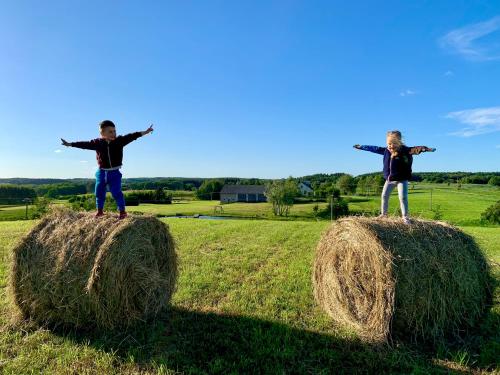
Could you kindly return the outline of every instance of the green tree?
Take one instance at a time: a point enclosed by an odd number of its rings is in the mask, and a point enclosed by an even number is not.
[[[166,199],[166,195],[164,190],[163,187],[159,187],[155,190],[154,195],[154,200],[158,202],[164,201]]]
[[[382,175],[377,175],[372,178],[372,187],[373,191],[377,194],[381,194],[385,181],[385,180]]]
[[[374,184],[374,177],[372,176],[367,176],[365,180],[365,195],[373,195],[374,191],[373,192]]]
[[[205,180],[198,189],[195,193],[198,199],[203,200],[220,200],[220,192],[223,186],[223,182],[220,180]]]
[[[500,176],[493,176],[488,180],[488,184],[494,186],[500,187]]]
[[[366,193],[366,178],[364,177],[359,177],[357,183],[357,194],[361,195],[365,195]]]
[[[344,174],[338,179],[336,184],[338,189],[340,190],[341,194],[345,195],[349,195],[354,193],[356,190],[356,182],[354,178],[350,175],[348,174]]]
[[[51,201],[49,198],[45,197],[37,197],[34,201],[34,205],[32,213],[32,217],[33,219],[40,218],[46,214],[49,210],[50,205]]]
[[[49,198],[57,198],[61,196],[64,196],[80,194],[84,194],[88,191],[86,185],[81,184],[65,183],[60,184],[47,185],[47,190],[44,195]]]
[[[289,210],[293,206],[295,198],[299,195],[299,193],[296,182],[290,177],[286,180],[276,180],[267,185],[266,192],[266,196],[268,200],[272,205],[273,213],[277,216],[288,216]]]
[[[36,193],[34,189],[28,187],[18,186],[10,184],[0,184],[0,204],[16,204],[23,203],[23,199],[27,198],[32,199],[36,198]]]

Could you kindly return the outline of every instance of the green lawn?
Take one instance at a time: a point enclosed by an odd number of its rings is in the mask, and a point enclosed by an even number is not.
[[[183,201],[165,205],[149,204],[142,204],[138,206],[130,207],[128,211],[149,213],[157,215],[173,216],[176,215],[188,215],[190,216],[195,214],[225,216],[234,216],[247,218],[268,219],[281,219],[275,217],[272,212],[271,204],[267,203],[234,203],[221,205],[219,201]],[[313,219],[313,208],[314,204],[310,203],[304,204],[297,204],[293,206],[290,212],[289,219],[295,219],[299,218],[308,219]],[[223,212],[214,212],[215,207],[222,207]],[[326,207],[326,203],[318,203],[322,207]]]
[[[0,205],[0,221],[21,220],[25,219],[26,215],[26,206],[18,205]],[[31,211],[32,206],[29,206],[29,211]]]
[[[329,223],[308,221],[237,220],[223,221],[164,219],[170,226],[178,245],[180,269],[177,291],[173,298],[171,310],[161,319],[126,332],[54,332],[33,327],[20,329],[8,326],[9,308],[5,298],[6,264],[9,250],[18,238],[28,231],[34,221],[0,222],[0,326],[0,369],[6,374],[37,373],[97,373],[102,374],[179,373],[325,373],[350,372],[439,373],[500,370],[500,310],[499,289],[495,293],[495,305],[487,314],[483,323],[465,342],[446,345],[436,349],[425,349],[402,343],[390,347],[376,348],[361,343],[350,332],[335,326],[315,304],[312,296],[311,267],[316,243]],[[468,226],[462,229],[475,236],[489,258],[500,263],[500,241],[498,228]],[[500,277],[497,266],[494,271],[498,281]]]

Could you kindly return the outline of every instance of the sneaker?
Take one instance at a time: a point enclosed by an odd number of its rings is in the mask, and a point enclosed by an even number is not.
[[[128,215],[126,211],[120,211],[119,218],[120,220],[125,219]]]
[[[104,213],[102,209],[98,209],[95,215],[95,219],[96,218],[104,216]]]
[[[411,224],[411,221],[409,217],[403,217],[403,223],[406,224]]]

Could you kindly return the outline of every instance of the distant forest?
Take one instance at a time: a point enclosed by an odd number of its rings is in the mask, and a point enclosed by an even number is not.
[[[52,179],[6,178],[0,180],[0,204],[7,204],[27,198],[31,198],[43,196],[50,198],[92,193],[94,189],[94,179]],[[127,178],[123,180],[123,190],[151,190],[164,189],[170,191],[191,191],[195,192],[205,190],[206,186],[220,187],[226,184],[266,184],[271,181],[267,179],[230,177],[214,178],[155,177],[157,178]],[[500,172],[415,172],[413,176],[413,181],[430,183],[465,184],[488,184],[500,187]],[[314,190],[332,184],[336,184],[340,177],[347,174],[341,173],[326,174],[322,173],[293,178],[298,182],[308,182]],[[358,175],[352,179],[354,184],[369,178],[381,178],[381,172]]]

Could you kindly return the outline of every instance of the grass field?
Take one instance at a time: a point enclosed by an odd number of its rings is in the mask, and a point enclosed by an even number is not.
[[[411,215],[431,219],[435,218],[438,210],[442,214],[442,219],[458,225],[476,226],[480,224],[481,213],[490,206],[500,199],[500,189],[480,186],[467,186],[458,191],[455,187],[436,187],[432,185],[421,185],[415,184],[415,189],[410,190],[409,197]],[[219,201],[188,201],[165,205],[143,204],[129,209],[133,211],[169,216],[176,215],[191,215],[195,214],[208,215],[214,215],[214,208],[219,205]],[[234,203],[222,205],[224,212],[216,215],[266,219],[274,219],[270,203]],[[363,197],[362,196],[346,197],[351,200],[349,207],[350,211],[355,214],[367,213],[375,215],[379,213],[380,205],[380,196]],[[317,203],[305,203],[303,204],[295,204],[290,211],[289,219],[315,220],[313,208]],[[399,207],[398,194],[394,192],[391,196],[389,210],[391,214],[397,214]],[[319,209],[327,208],[327,203],[318,203]]]
[[[500,199],[500,189],[486,185],[463,185],[460,191],[454,186],[448,186],[444,184],[409,184],[415,188],[409,190],[410,215],[431,219],[435,218],[437,213],[441,213],[442,219],[458,225],[476,226],[480,224],[480,213]],[[237,203],[221,205],[219,201],[184,200],[165,205],[149,204],[128,207],[129,211],[155,214],[165,216],[185,215],[190,216],[195,214],[206,215],[216,215],[259,219],[316,220],[313,209],[316,203],[310,203],[296,204],[291,208],[289,218],[278,218],[273,215],[270,203]],[[352,214],[378,214],[380,207],[380,196],[365,197],[355,196],[346,198],[350,199],[349,208]],[[0,206],[0,220],[20,220],[25,218],[25,206]],[[391,195],[389,210],[391,214],[398,214],[399,204],[396,191]],[[223,208],[223,213],[213,211],[217,205]],[[326,209],[327,203],[318,203],[319,209]],[[59,205],[65,201],[57,201]]]
[[[25,206],[15,205],[0,205],[0,221],[21,220],[25,218],[26,216],[26,210]]]
[[[492,372],[500,369],[500,297],[498,287],[495,293],[495,303],[480,326],[459,343],[449,343],[433,349],[398,343],[390,347],[373,347],[362,343],[351,333],[333,324],[315,304],[312,295],[311,268],[315,246],[322,232],[330,224],[326,222],[300,221],[241,220],[214,221],[191,219],[163,219],[168,223],[178,244],[180,267],[178,290],[174,296],[171,310],[155,322],[124,332],[57,332],[33,327],[20,329],[9,326],[9,306],[5,297],[9,248],[33,225],[34,221],[0,222],[0,370],[7,374],[40,373],[73,374],[92,373],[100,374],[197,373],[332,373],[349,372],[372,373],[439,373]],[[497,227],[467,227],[462,228],[475,237],[492,262],[500,263],[500,232]],[[494,269],[497,281],[500,275],[497,265]]]

